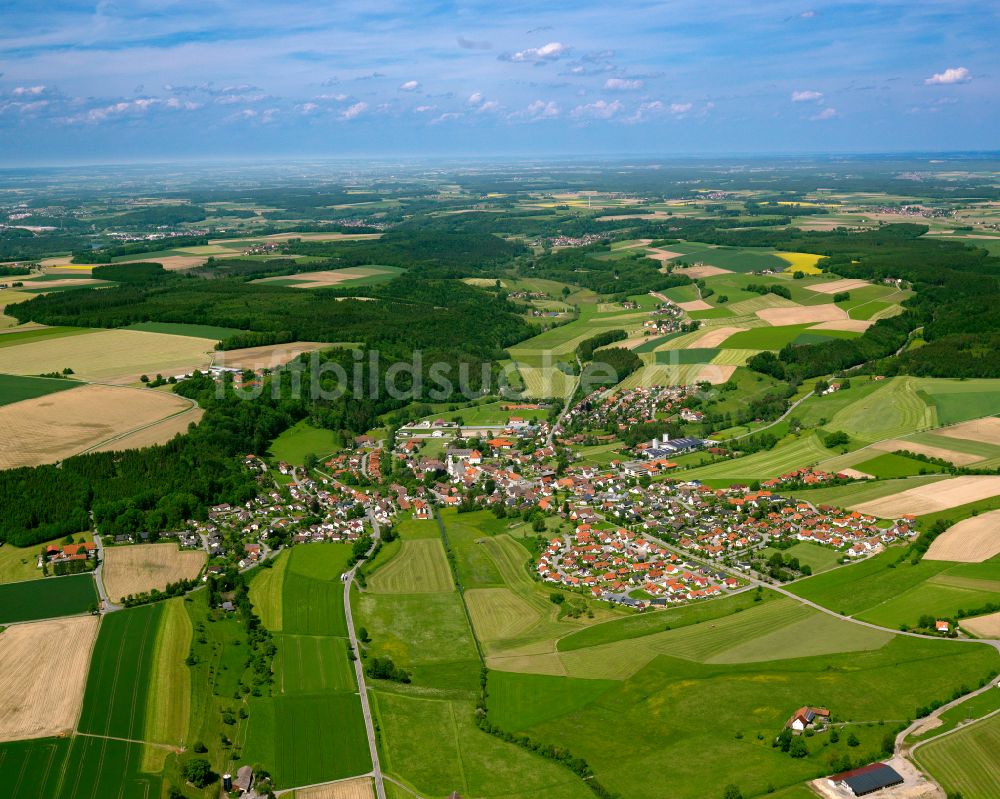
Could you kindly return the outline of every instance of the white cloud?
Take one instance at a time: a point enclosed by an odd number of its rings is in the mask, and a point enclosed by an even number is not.
[[[308,102],[303,104],[298,107],[301,113],[308,115],[314,112],[319,109],[319,105],[312,102]]]
[[[802,19],[811,19],[817,16],[816,11],[812,10],[808,10],[803,12],[798,16]]]
[[[483,101],[484,97],[482,93],[477,91],[468,96],[467,103],[471,105],[477,105]]]
[[[426,113],[436,109],[436,106],[432,105],[421,105],[414,108],[414,113]]]
[[[457,119],[463,116],[461,113],[455,112],[448,112],[442,114],[438,117],[432,120],[431,124],[437,124]]]
[[[226,89],[224,94],[216,98],[215,102],[219,104],[226,105],[245,103],[253,103],[260,102],[267,99],[267,95],[263,93],[255,93],[251,94],[234,92],[230,89]]]
[[[593,103],[578,106],[573,109],[571,113],[572,117],[581,118],[610,119],[622,111],[623,107],[621,103],[617,100],[610,103],[603,100],[599,100]]]
[[[403,83],[399,86],[399,90],[408,92],[417,91],[420,87],[420,83],[415,80],[410,80]]]
[[[963,67],[946,68],[943,72],[934,74],[929,78],[925,79],[924,83],[928,85],[948,85],[969,82],[972,77],[968,69]]]
[[[165,107],[172,109],[179,110],[193,111],[202,107],[202,104],[189,100],[183,101],[178,98],[172,97],[164,102]]]
[[[636,79],[608,78],[604,85],[605,89],[626,91],[642,89],[643,81]]]
[[[362,101],[353,104],[341,112],[340,118],[346,120],[351,120],[356,118],[366,112],[368,108],[368,104]]]
[[[823,93],[811,90],[805,90],[801,91],[793,91],[791,94],[791,102],[804,102],[817,101],[823,99]]]
[[[36,96],[46,92],[46,86],[42,85],[37,85],[35,86],[21,86],[15,87],[12,91],[13,96]]]
[[[689,103],[672,103],[669,108],[670,113],[676,115],[681,115],[689,113],[693,107],[693,103],[687,102]]]
[[[815,121],[822,121],[832,119],[838,117],[838,113],[835,108],[827,107],[818,113],[810,117],[810,120]]]
[[[640,104],[634,113],[625,120],[630,123],[639,123],[661,114],[667,109],[662,101],[657,100],[655,101],[645,102]]]
[[[346,94],[340,93],[338,94],[323,94],[319,95],[314,99],[327,101],[331,100],[339,102],[345,101],[350,97]]]
[[[500,60],[522,63],[539,63],[556,60],[566,53],[570,49],[560,42],[550,42],[540,47],[528,49],[512,53],[506,53],[499,56]]]
[[[476,113],[490,113],[498,111],[500,107],[499,101],[490,100],[481,104],[476,111]]]
[[[515,120],[525,120],[530,121],[559,118],[560,114],[560,109],[557,103],[551,101],[535,100],[522,110],[514,112],[508,115],[508,119]]]

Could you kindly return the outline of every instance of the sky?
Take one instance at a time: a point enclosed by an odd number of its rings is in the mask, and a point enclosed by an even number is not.
[[[99,0],[0,0],[0,163],[6,166],[225,158],[647,155],[1000,150],[1000,3],[995,0],[870,0],[866,2],[822,2],[818,0],[578,0],[445,2],[441,0]]]

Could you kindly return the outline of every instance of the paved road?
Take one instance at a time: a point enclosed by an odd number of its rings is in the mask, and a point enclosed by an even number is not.
[[[917,729],[931,720],[935,719],[948,710],[961,704],[967,700],[991,690],[999,690],[997,679],[992,679],[985,685],[977,690],[962,696],[940,707],[927,716],[916,720],[897,735],[895,743],[895,751],[897,755],[908,757],[916,749],[924,744],[962,728],[965,724],[958,726],[937,736],[915,743],[911,748],[904,745],[905,739]],[[985,719],[997,714],[1000,710],[995,710],[976,720]]]
[[[377,799],[386,799],[383,777],[380,765],[376,739],[360,652],[353,622],[350,594],[357,570],[365,561],[361,560],[352,568],[344,582],[344,606],[351,647],[357,656],[354,664],[373,767],[371,774],[374,780]],[[379,539],[380,530],[377,522],[373,516],[368,515],[374,530],[372,550]],[[371,553],[370,549],[366,559]]]
[[[814,391],[810,391],[809,393],[798,400],[794,403],[779,417],[772,422],[765,426],[741,435],[723,440],[726,442],[737,441],[764,431],[778,424],[788,417],[799,405],[809,398],[814,395]]]
[[[93,537],[97,550],[98,564],[94,572],[94,576],[98,592],[101,600],[102,606],[101,611],[105,613],[121,610],[122,606],[112,603],[109,598],[106,592],[103,581],[104,549],[101,539],[101,536],[95,533]]]

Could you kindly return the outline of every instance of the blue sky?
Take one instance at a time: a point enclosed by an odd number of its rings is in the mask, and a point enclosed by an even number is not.
[[[5,164],[301,156],[640,155],[999,149],[1000,138],[1000,4],[994,0],[875,0],[868,2],[696,0],[401,2],[394,0],[283,2],[255,0],[103,0],[96,2],[0,0],[0,162]]]

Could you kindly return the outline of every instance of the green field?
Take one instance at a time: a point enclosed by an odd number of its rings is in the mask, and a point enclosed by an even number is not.
[[[0,782],[8,799],[60,799],[64,794],[60,792],[60,781],[70,741],[64,737],[0,743]]]
[[[352,665],[347,656],[346,639],[330,636],[308,636],[284,634],[278,637],[278,650],[274,668],[276,679],[277,691],[282,694],[292,694],[334,692],[357,692]]]
[[[855,464],[853,468],[881,479],[891,479],[907,477],[941,471],[940,467],[911,458],[893,453],[886,453]]]
[[[446,796],[457,790],[461,796],[485,796],[515,799],[543,796],[547,799],[578,799],[589,794],[579,779],[567,770],[519,748],[482,733],[474,726],[471,702],[432,700],[397,693],[377,692],[377,712],[383,735],[384,769],[426,796]],[[433,751],[433,757],[427,757],[427,751]]]
[[[125,329],[147,332],[187,336],[222,341],[242,333],[247,332],[236,328],[229,328],[210,325],[163,322],[143,322],[130,325]]]
[[[769,251],[747,248],[717,247],[695,242],[684,242],[669,245],[668,249],[682,253],[682,257],[675,260],[690,263],[698,262],[741,273],[771,269],[780,271],[787,267],[788,263]]]
[[[35,398],[77,387],[81,383],[68,379],[46,378],[0,374],[0,406]]]
[[[339,579],[346,567],[350,552],[350,544],[312,544],[298,546],[292,549],[283,587],[282,604],[282,632],[297,634],[347,636],[343,602],[343,585]]]
[[[767,350],[778,350],[797,339],[809,328],[809,324],[752,328],[734,334],[725,340],[720,346],[724,348]]]
[[[855,616],[863,620],[895,629],[903,625],[915,626],[922,615],[955,618],[960,609],[969,611],[1000,600],[1000,567],[992,562],[974,565],[925,560],[914,564],[899,550],[890,549],[878,556],[820,575],[796,582],[788,588],[794,593],[838,612]]]
[[[708,602],[691,604],[651,614],[630,615],[591,626],[562,638],[558,642],[558,651],[567,652],[637,638],[663,631],[667,628],[678,629],[691,625],[723,618],[732,614],[750,609],[757,604],[766,603],[777,599],[778,595],[769,591],[762,594],[761,603],[755,603],[751,594],[747,593],[722,598]]]
[[[303,465],[309,454],[321,459],[336,451],[342,445],[338,436],[334,431],[315,427],[303,420],[286,430],[270,444],[269,453],[273,459],[296,465]]]
[[[688,349],[668,349],[655,351],[655,360],[656,364],[671,364],[680,365],[703,364],[709,363],[719,354],[720,350],[716,348],[692,348]]]
[[[18,330],[0,334],[0,348],[13,346],[45,340],[77,335],[82,335],[95,332],[95,328],[81,328],[54,326],[52,327],[41,327],[24,330]]]
[[[919,766],[927,770],[947,791],[959,794],[965,799],[993,799],[1000,795],[1000,767],[996,755],[1000,742],[1000,716],[994,716],[986,720],[969,726],[926,744],[915,751],[914,757]]]
[[[160,795],[162,780],[157,774],[144,773],[141,769],[145,751],[152,747],[98,738],[77,736],[72,738],[45,739],[0,743],[0,782],[6,799],[94,799],[108,797],[119,799],[151,799]]]
[[[493,670],[490,675],[489,689],[491,701],[490,719],[505,730],[518,731],[559,716],[576,711],[596,700],[617,685],[616,681],[556,677],[548,675],[513,673]]]
[[[910,377],[898,377],[882,382],[877,389],[837,411],[826,426],[830,430],[842,431],[853,437],[869,443],[888,438],[894,438],[934,426],[937,422],[934,408],[928,405],[923,398],[920,381]]]
[[[106,738],[75,736],[72,741],[66,762],[60,799],[93,799],[106,796],[121,799],[148,799],[160,794],[162,781],[159,775],[142,772],[142,764],[150,747]]]
[[[142,741],[146,730],[149,692],[157,638],[165,605],[158,603],[108,614],[103,617],[94,650],[78,730],[92,734]]]
[[[286,786],[308,785],[366,773],[372,769],[360,703],[355,693],[328,691],[327,692],[281,696],[269,700],[270,708],[263,712],[251,702],[251,714],[261,721],[249,731],[244,750],[245,758],[250,762],[274,763],[270,769],[279,785]]]
[[[28,621],[80,614],[97,607],[98,599],[94,578],[90,573],[69,576],[39,579],[0,585],[0,623]]]
[[[938,424],[947,425],[967,420],[1000,413],[1000,380],[995,379],[963,380],[937,379],[925,378],[917,380],[918,388],[936,409]]]

